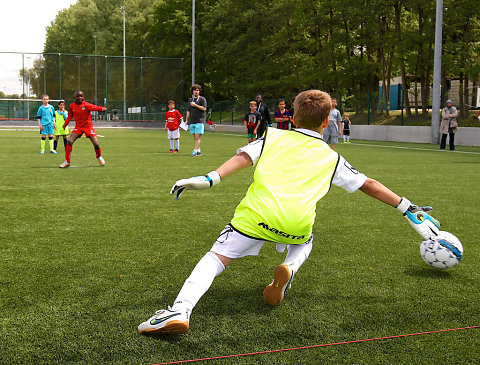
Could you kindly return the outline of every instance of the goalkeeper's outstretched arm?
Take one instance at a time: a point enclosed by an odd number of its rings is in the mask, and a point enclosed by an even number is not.
[[[252,165],[252,161],[249,155],[245,152],[241,152],[231,158],[223,164],[216,170],[219,175],[223,179],[232,174],[243,169]]]
[[[252,161],[249,155],[245,152],[241,152],[231,158],[223,164],[216,170],[212,171],[204,176],[198,176],[187,179],[178,180],[171,189],[170,194],[176,194],[176,199],[179,199],[184,190],[200,190],[207,189],[220,182],[226,177],[240,170],[252,165]]]
[[[364,193],[377,199],[393,207],[397,207],[401,200],[401,197],[376,180],[369,178],[367,178],[365,182],[360,189]]]
[[[400,197],[382,184],[368,177],[367,179],[360,189],[364,193],[394,207],[402,213],[410,224],[423,239],[431,239],[438,234],[441,225],[437,220],[428,214],[433,208],[429,206],[421,207],[417,206],[404,197]]]

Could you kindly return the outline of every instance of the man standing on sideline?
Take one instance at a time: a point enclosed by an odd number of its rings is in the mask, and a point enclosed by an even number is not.
[[[202,90],[201,85],[195,84],[191,86],[191,92],[193,96],[189,101],[186,117],[186,122],[189,126],[190,134],[194,135],[194,149],[191,155],[193,157],[202,155],[201,148],[200,150],[201,137],[204,133],[204,125],[207,107],[207,101],[203,96],[199,96]]]
[[[271,126],[271,119],[268,107],[267,106],[263,101],[262,96],[261,94],[257,94],[255,100],[257,103],[257,111],[261,114],[262,118],[260,125],[258,128],[257,133],[257,138],[261,138],[266,130],[267,126]]]
[[[458,113],[456,108],[453,104],[451,100],[446,100],[446,106],[442,110],[442,121],[440,127],[441,139],[440,146],[440,150],[445,151],[446,145],[446,141],[448,135],[449,137],[449,147],[451,151],[455,150],[454,138],[457,131],[458,125],[457,121]]]
[[[335,150],[336,145],[338,142],[338,137],[342,131],[341,126],[342,120],[340,112],[336,109],[337,103],[337,99],[333,98],[331,100],[331,108],[329,116],[329,123],[327,127],[324,131],[323,136],[324,141],[329,144],[332,149]]]

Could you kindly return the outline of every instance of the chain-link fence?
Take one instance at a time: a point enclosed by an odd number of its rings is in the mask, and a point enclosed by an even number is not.
[[[48,94],[51,99],[64,99],[68,102],[73,101],[73,92],[78,89],[84,90],[86,100],[99,105],[105,105],[109,111],[105,118],[128,120],[149,120],[155,118],[154,114],[162,109],[169,99],[183,100],[183,58],[133,57],[54,53],[35,54],[31,53],[0,52],[0,63],[2,70],[0,77],[0,91],[4,99],[22,98],[26,99],[33,98],[40,99],[42,94]],[[33,114],[25,109],[29,107],[36,110],[36,103],[18,102],[15,106],[11,100],[5,107],[5,102],[0,103],[1,114],[6,118],[23,118]]]

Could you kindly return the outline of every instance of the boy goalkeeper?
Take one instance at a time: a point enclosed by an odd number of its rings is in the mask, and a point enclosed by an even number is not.
[[[188,332],[190,314],[197,303],[210,287],[213,281],[234,259],[250,255],[257,255],[265,242],[276,242],[279,253],[287,248],[287,254],[283,263],[275,268],[273,281],[264,290],[264,300],[273,307],[282,300],[296,273],[310,255],[313,239],[312,228],[315,218],[316,203],[328,192],[331,184],[341,187],[348,192],[361,191],[387,204],[397,208],[424,239],[428,239],[437,234],[441,225],[427,213],[432,207],[418,207],[396,194],[380,183],[355,170],[344,158],[334,151],[320,138],[320,134],[328,124],[332,100],[327,93],[317,90],[309,90],[301,93],[295,98],[293,123],[298,127],[292,131],[269,128],[263,137],[238,150],[237,154],[215,170],[206,175],[177,181],[170,192],[178,198],[186,190],[199,190],[209,188],[232,174],[257,162],[254,174],[254,181],[238,206],[230,223],[226,225],[209,252],[199,261],[180,291],[172,307],[158,311],[149,319],[139,325],[138,332],[156,334],[177,334]]]

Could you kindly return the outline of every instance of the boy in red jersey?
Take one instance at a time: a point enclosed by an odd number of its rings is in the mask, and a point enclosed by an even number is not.
[[[167,131],[167,135],[170,142],[170,153],[179,153],[179,141],[180,135],[179,124],[183,121],[183,117],[179,111],[175,109],[175,103],[173,100],[169,100],[168,105],[168,110],[166,113],[166,121],[165,128]]]
[[[94,129],[90,112],[93,111],[99,111],[103,112],[107,109],[84,101],[84,93],[80,90],[76,90],[74,93],[75,102],[69,105],[68,116],[63,126],[64,130],[74,117],[76,124],[69,137],[65,151],[66,161],[59,165],[60,168],[65,168],[70,166],[70,158],[73,146],[73,143],[85,133],[85,136],[90,139],[94,147],[97,158],[101,166],[105,166],[105,161],[101,155],[101,150],[96,133]]]

